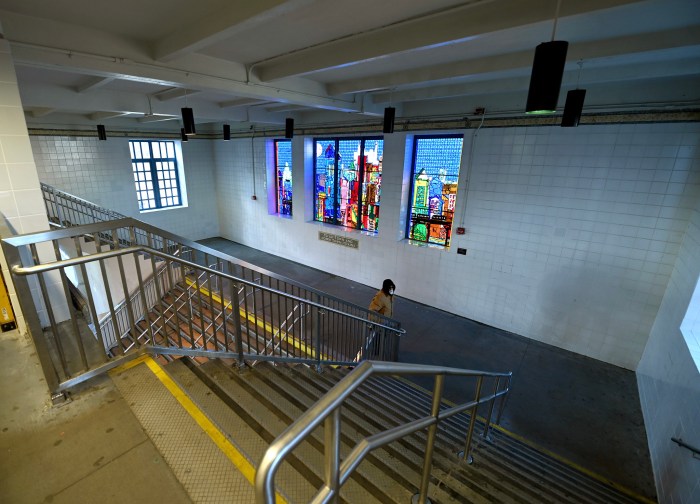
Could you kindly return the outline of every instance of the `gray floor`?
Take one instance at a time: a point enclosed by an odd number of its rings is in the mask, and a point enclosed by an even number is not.
[[[496,371],[512,371],[514,376],[512,389],[501,423],[503,427],[580,466],[624,486],[638,494],[655,500],[655,491],[635,373],[630,371],[491,327],[427,306],[401,298],[401,279],[394,278],[397,287],[394,316],[408,332],[400,346],[400,361]],[[357,304],[366,306],[383,279],[377,279],[377,286],[367,286],[220,238],[211,238],[200,242],[205,245]],[[466,398],[457,381],[448,380],[445,389],[446,396],[454,401]],[[422,382],[427,389],[431,383]]]
[[[513,388],[504,415],[502,426],[555,453],[649,498],[655,494],[634,373],[467,320],[405,299],[401,299],[401,279],[394,279],[398,287],[395,315],[408,332],[402,343],[400,357],[403,361],[492,370],[513,370]],[[51,407],[46,387],[31,341],[15,332],[0,334],[0,472],[0,503],[110,503],[192,502],[110,378],[99,377],[75,391],[72,403],[59,407]],[[367,305],[378,286],[366,286],[221,239],[204,240],[204,244],[361,305]],[[458,401],[464,393],[455,382],[447,382],[447,396]]]

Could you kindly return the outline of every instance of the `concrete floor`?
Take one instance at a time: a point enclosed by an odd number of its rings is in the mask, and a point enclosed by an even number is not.
[[[408,332],[401,344],[401,361],[500,371],[513,370],[513,385],[502,421],[503,427],[583,467],[653,500],[655,491],[634,373],[409,301],[401,298],[401,279],[394,279],[398,289],[394,315]],[[0,455],[0,503],[82,503],[153,502],[186,503],[191,501],[109,377],[97,378],[74,392],[72,403],[52,408],[32,342],[15,331],[0,335]],[[378,286],[366,286],[219,238],[201,241],[211,247],[365,307]],[[465,393],[456,382],[446,382],[446,397],[461,400]]]

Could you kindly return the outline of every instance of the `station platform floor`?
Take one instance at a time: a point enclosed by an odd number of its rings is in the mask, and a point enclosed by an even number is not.
[[[655,502],[655,491],[635,373],[401,298],[401,279],[393,279],[397,285],[395,315],[407,332],[400,345],[400,361],[495,371],[513,371],[512,389],[500,424],[506,429],[592,473],[597,474]],[[15,331],[0,334],[0,476],[0,502],[13,504],[36,503],[189,503],[191,499],[144,430],[109,376],[101,376],[76,388],[71,403],[52,407],[31,339]],[[360,305],[367,306],[382,280],[373,286],[364,285],[220,238],[201,240],[202,244]],[[448,381],[445,390],[447,398],[461,399],[459,386]],[[431,383],[418,383],[429,389]]]

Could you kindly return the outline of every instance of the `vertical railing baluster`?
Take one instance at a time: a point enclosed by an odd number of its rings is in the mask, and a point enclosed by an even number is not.
[[[471,454],[471,444],[473,436],[474,427],[475,427],[478,405],[475,405],[472,409],[470,415],[470,419],[466,441],[462,459],[463,458],[469,465],[473,462],[473,458]],[[483,375],[480,375],[477,380],[476,392],[475,397],[475,402],[479,402],[483,379]]]
[[[435,376],[435,381],[433,393],[433,399],[431,409],[431,416],[436,420],[428,429],[428,434],[426,442],[426,448],[419,492],[417,500],[417,504],[426,504],[432,466],[432,458],[439,421],[439,414],[444,384],[445,374],[439,374]]]
[[[85,287],[89,310],[93,322],[94,330],[98,340],[100,341],[106,356],[106,351],[104,343],[104,339],[98,319],[90,282],[87,268],[85,263],[80,263],[80,269]],[[81,243],[81,238],[77,236],[73,238],[78,258],[83,256]]]
[[[495,396],[498,391],[499,386],[500,382],[500,377],[495,377],[495,381],[493,391],[494,399],[490,400],[489,408],[484,427],[483,438],[490,441],[489,434],[490,424],[494,408],[496,402],[496,398]]]
[[[231,291],[232,313],[234,321],[236,345],[237,349],[239,367],[242,367],[244,363],[243,356],[242,327],[240,316],[239,296],[238,291],[238,286],[235,282],[231,282]]]
[[[337,406],[324,420],[325,458],[324,468],[326,484],[331,492],[331,497],[327,502],[334,503],[338,502],[339,487],[340,445],[341,411],[341,407]]]

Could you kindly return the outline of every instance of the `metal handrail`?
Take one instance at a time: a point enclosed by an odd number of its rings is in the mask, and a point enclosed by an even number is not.
[[[692,453],[693,458],[700,459],[700,449],[697,448],[688,444],[681,439],[683,438],[676,438],[672,437],[671,439],[674,443],[678,444],[679,447],[684,448],[688,450]]]
[[[321,310],[345,316],[358,321],[369,322],[366,318],[361,317],[312,301],[302,298],[250,281],[200,265],[191,261],[169,255],[146,246],[132,246],[111,251],[100,252],[86,256],[65,259],[27,267],[13,265],[11,269],[12,273],[21,276],[32,275],[104,259],[138,253],[144,253],[156,256],[193,268],[199,269],[232,281],[250,286],[294,300],[317,308]],[[372,322],[375,326],[379,326],[388,331],[400,334],[405,334],[405,330],[384,325],[376,322]]]
[[[311,296],[315,296],[329,304],[338,304],[344,306],[348,310],[354,310],[358,312],[368,312],[367,308],[349,302],[308,286],[301,283],[221,252],[147,224],[136,219],[126,217],[111,210],[105,209],[83,199],[46,184],[41,184],[44,192],[67,199],[75,203],[87,205],[91,210],[95,210],[112,215],[117,219],[110,221],[99,220],[92,214],[96,223],[108,223],[113,226],[118,223],[120,227],[136,226],[141,233],[157,233],[165,241],[171,241],[181,247],[187,247],[225,261],[230,261],[241,267],[264,276],[271,280],[280,281],[305,291]],[[388,323],[387,325],[400,326],[399,322],[373,312],[373,316]],[[47,205],[47,212],[49,212],[48,200],[44,198]],[[83,226],[91,226],[95,224],[86,224]],[[141,245],[147,245],[144,243],[137,243]],[[138,242],[139,235],[135,238]],[[129,246],[136,243],[128,243]],[[57,204],[55,200],[51,202]]]
[[[512,373],[495,373],[445,367],[387,362],[365,361],[354,369],[274,440],[265,453],[258,467],[255,478],[255,495],[257,504],[273,504],[275,500],[275,475],[283,460],[319,426],[324,422],[325,450],[325,484],[310,502],[322,503],[335,501],[343,484],[371,451],[424,429],[429,429],[419,492],[417,502],[423,504],[426,500],[432,464],[432,454],[438,423],[457,414],[471,410],[469,427],[464,454],[465,459],[469,460],[477,406],[493,401],[485,425],[485,432],[487,432],[496,399],[503,397],[509,392]],[[340,464],[340,408],[353,393],[371,377],[379,375],[431,375],[435,377],[431,414],[361,439]],[[472,401],[440,410],[444,379],[447,375],[477,378],[476,398]],[[484,397],[480,397],[483,378],[495,378],[494,393]],[[506,386],[499,391],[499,381],[505,378]],[[500,418],[504,402],[503,398],[497,422]]]

